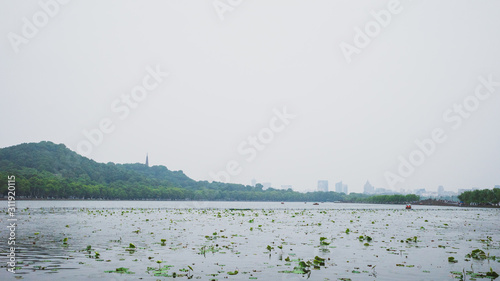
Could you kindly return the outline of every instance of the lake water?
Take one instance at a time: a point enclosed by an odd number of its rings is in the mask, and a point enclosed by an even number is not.
[[[1,260],[0,280],[173,280],[195,279],[200,280],[433,280],[457,280],[464,271],[466,280],[479,279],[491,269],[500,274],[500,209],[414,206],[412,210],[405,210],[403,205],[386,205],[323,203],[316,206],[311,203],[245,202],[113,201],[18,201],[16,241],[18,267],[14,275],[7,271],[8,214],[1,215],[2,226],[0,230]],[[465,256],[478,248],[486,254],[476,259]]]

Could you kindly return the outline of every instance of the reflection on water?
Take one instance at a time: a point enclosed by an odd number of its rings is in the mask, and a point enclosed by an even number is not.
[[[87,279],[106,280],[169,279],[175,276],[182,279],[221,280],[306,280],[309,275],[309,280],[372,280],[455,280],[453,272],[463,271],[486,272],[491,268],[500,273],[499,259],[491,256],[500,256],[500,210],[492,209],[414,206],[414,210],[405,210],[403,205],[380,205],[323,203],[315,206],[311,203],[247,202],[127,201],[19,201],[18,205],[16,239],[19,270],[14,275],[6,271],[6,256],[8,250],[3,240],[1,252],[3,268],[0,272],[0,280],[20,278],[27,280],[80,280]],[[475,249],[482,249],[490,258],[479,260],[465,257]],[[0,236],[7,237],[9,230],[2,226]],[[7,224],[5,213],[2,217],[3,226]],[[451,256],[458,262],[448,262]]]

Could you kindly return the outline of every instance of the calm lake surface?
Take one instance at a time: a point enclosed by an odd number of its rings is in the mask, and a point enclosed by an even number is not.
[[[199,280],[439,280],[458,280],[464,271],[466,280],[487,280],[480,277],[491,269],[500,274],[500,209],[413,206],[413,210],[405,210],[404,205],[387,205],[322,203],[316,206],[311,203],[246,202],[102,201],[17,201],[16,257],[18,261],[16,275],[7,271],[8,238],[7,201],[0,201],[4,206],[0,231],[1,258],[0,280],[174,280],[194,279]],[[479,259],[466,256],[477,248],[486,253]]]

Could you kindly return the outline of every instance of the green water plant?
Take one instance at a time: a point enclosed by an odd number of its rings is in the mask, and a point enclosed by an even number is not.
[[[127,251],[131,254],[135,252],[136,248],[136,246],[134,244],[130,243],[129,243],[129,247],[125,249]]]
[[[326,246],[330,244],[331,243],[324,241],[328,239],[325,237],[320,237],[320,245],[322,246]]]
[[[325,258],[322,258],[318,256],[315,256],[314,260],[313,261],[314,264],[321,266],[325,266]]]
[[[471,258],[477,260],[483,260],[488,258],[483,250],[479,249],[475,249],[470,253],[466,255],[467,258]]]
[[[159,266],[158,268],[148,267],[147,270],[148,273],[153,273],[153,275],[157,277],[161,276],[166,277],[172,277],[172,275],[169,275],[168,271],[174,266],[172,265],[165,265],[162,267],[160,267],[161,262],[160,264],[159,262]]]
[[[372,237],[364,235],[362,235],[358,237],[358,240],[361,242],[365,241],[369,242],[373,240]]]
[[[136,274],[133,272],[129,271],[129,269],[128,268],[120,267],[121,268],[117,268],[113,271],[105,271],[105,273],[112,273],[129,274]]]
[[[417,241],[417,236],[413,236],[415,237],[410,237],[406,239],[406,243],[412,243],[410,242],[416,243]]]
[[[486,276],[491,278],[494,279],[500,276],[499,275],[499,274],[493,271],[491,267],[490,266],[490,271],[486,273]]]

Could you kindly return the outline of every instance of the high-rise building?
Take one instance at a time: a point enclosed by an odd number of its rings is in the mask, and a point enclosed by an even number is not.
[[[342,192],[346,194],[347,196],[348,192],[348,185],[344,184],[342,186]]]
[[[444,188],[441,184],[438,188],[438,195],[440,196],[444,194]]]
[[[495,184],[494,189],[496,188],[500,189],[500,185],[496,185]]]
[[[367,181],[364,186],[364,193],[367,194],[373,194],[375,190],[374,186],[373,186],[368,182],[370,181]]]
[[[285,190],[292,189],[292,185],[281,185],[281,189]]]
[[[256,179],[252,179],[251,182],[251,186],[255,187],[257,182],[256,183]]]
[[[328,180],[318,180],[318,184],[317,189],[318,191],[327,192],[328,192]]]
[[[343,184],[341,180],[340,182],[336,183],[335,186],[335,192],[340,193],[344,192],[343,191]]]
[[[426,189],[424,188],[422,189],[418,189],[414,190],[415,194],[418,195],[424,195],[422,194],[426,193]]]
[[[149,166],[148,155],[147,153],[146,158],[145,164],[148,168]]]

